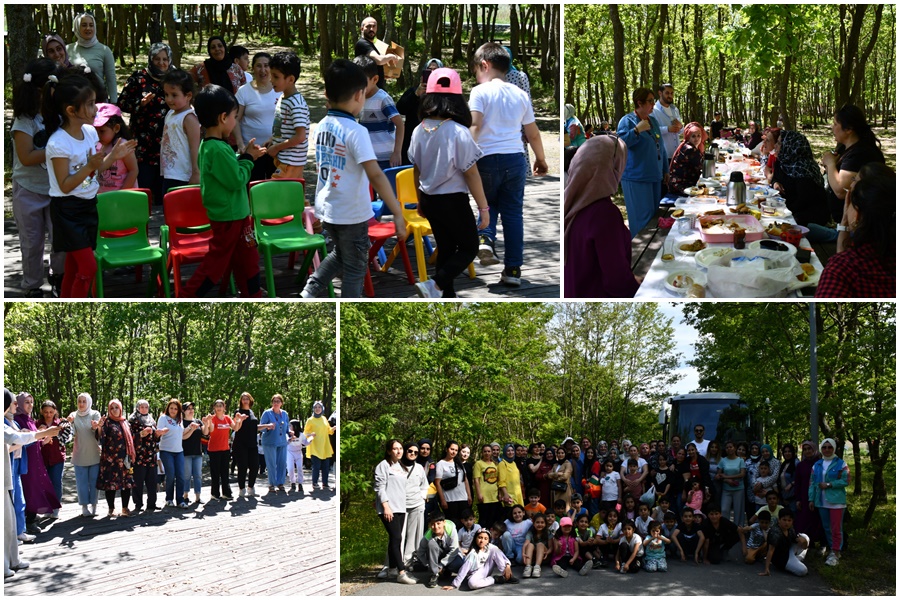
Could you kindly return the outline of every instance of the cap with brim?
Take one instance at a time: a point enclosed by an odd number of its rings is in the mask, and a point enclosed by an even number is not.
[[[560,521],[560,527],[571,526],[573,525],[572,520],[570,517],[563,517]]]
[[[426,89],[426,93],[441,93],[462,95],[462,90],[461,81],[459,75],[455,70],[442,67],[432,71],[427,83]]]
[[[113,104],[103,103],[96,104],[97,112],[93,123],[94,127],[101,127],[105,125],[111,117],[116,116],[121,117],[122,114],[120,108]]]

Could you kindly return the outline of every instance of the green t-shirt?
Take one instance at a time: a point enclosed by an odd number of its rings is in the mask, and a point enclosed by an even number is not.
[[[247,159],[237,159],[233,150],[224,140],[213,138],[205,138],[200,145],[198,155],[202,201],[210,220],[222,222],[244,220],[250,213],[250,209],[247,188],[254,162]]]

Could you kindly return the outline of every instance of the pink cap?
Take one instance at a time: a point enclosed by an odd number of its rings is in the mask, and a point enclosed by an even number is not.
[[[426,93],[445,93],[462,95],[462,90],[461,81],[459,75],[455,70],[448,68],[439,68],[431,72],[426,87]]]
[[[94,127],[103,127],[112,116],[117,116],[121,117],[122,114],[120,109],[115,104],[101,103],[97,103],[97,114],[93,122]]]
[[[560,521],[560,527],[568,526],[572,526],[573,524],[572,519],[569,517],[563,517]]]

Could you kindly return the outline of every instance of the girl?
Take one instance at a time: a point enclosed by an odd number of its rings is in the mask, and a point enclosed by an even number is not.
[[[580,575],[587,575],[592,566],[591,562],[584,561],[580,556],[580,548],[578,538],[574,533],[572,519],[564,516],[560,521],[560,526],[551,542],[551,549],[552,555],[551,559],[552,571],[562,578],[568,577],[567,567],[571,567],[578,571]]]
[[[601,492],[601,506],[608,510],[616,508],[622,500],[622,484],[620,475],[615,469],[614,460],[606,460],[603,466],[605,472],[600,480],[602,489]]]
[[[704,495],[699,479],[693,478],[685,485],[685,506],[695,510],[701,510],[703,503]]]
[[[683,132],[683,142],[676,148],[669,165],[669,172],[668,193],[683,197],[686,188],[696,185],[702,171],[702,165],[707,135],[703,127],[698,122],[692,122],[685,126]]]
[[[469,589],[480,589],[498,583],[517,583],[518,581],[512,574],[510,561],[497,546],[491,544],[491,534],[489,530],[483,529],[476,534],[472,544],[472,549],[468,554],[459,572],[450,586],[444,586],[442,590],[449,590],[460,587],[464,581],[468,580]],[[501,572],[502,576],[492,577],[491,574],[495,568]]]
[[[605,568],[608,557],[615,555],[622,532],[622,526],[618,521],[619,513],[615,508],[611,508],[607,513],[606,520],[600,527],[596,535],[600,565]]]
[[[434,482],[440,505],[447,519],[452,520],[458,529],[461,522],[460,513],[471,501],[471,493],[462,463],[458,457],[459,445],[456,441],[451,440],[446,444],[444,458],[437,463],[435,478]]]
[[[634,497],[630,496],[626,496],[623,504],[622,511],[622,516],[624,520],[634,520],[637,515],[636,502]]]
[[[257,434],[264,428],[252,409],[254,402],[252,395],[244,391],[239,398],[239,407],[235,412],[244,416],[245,421],[241,428],[235,432],[232,442],[232,454],[237,467],[237,476],[239,488],[239,496],[256,496],[255,485],[259,468],[259,453],[262,448],[261,444],[257,449]]]
[[[193,403],[188,402],[183,405],[183,415],[184,437],[182,441],[184,456],[184,467],[183,498],[183,503],[187,503],[192,479],[194,484],[195,498],[194,503],[200,504],[200,492],[202,484],[202,468],[203,460],[201,439],[203,435],[201,429],[202,425],[201,421],[195,418],[195,409]],[[254,453],[256,452],[254,444]]]
[[[75,474],[78,501],[82,508],[82,516],[88,517],[96,515],[96,508],[98,492],[96,484],[99,471],[100,456],[99,435],[98,431],[101,417],[100,413],[92,408],[92,399],[89,393],[80,393],[77,398],[77,410],[67,417],[68,422],[73,425],[74,435],[74,441],[72,458]]]
[[[796,493],[794,485],[796,469],[798,462],[795,448],[791,443],[787,443],[782,446],[782,453],[783,461],[780,466],[777,485],[785,506],[793,509],[793,506]]]
[[[626,520],[622,528],[623,534],[619,542],[617,550],[615,567],[617,571],[624,574],[638,572],[642,565],[642,559],[644,551],[642,541],[640,537],[636,532],[634,523],[630,520]]]
[[[96,196],[100,186],[95,174],[105,171],[115,162],[133,153],[136,142],[120,139],[108,156],[95,152],[99,139],[93,125],[96,114],[95,93],[88,79],[81,75],[67,74],[60,77],[50,75],[42,93],[42,114],[49,137],[46,152],[46,164],[50,179],[50,214],[55,232],[53,243],[55,252],[67,251],[65,273],[60,297],[86,297],[92,285],[97,266],[93,251],[96,244],[98,221]]]
[[[720,468],[715,476],[722,487],[721,507],[724,518],[731,518],[730,514],[733,508],[734,514],[733,521],[739,527],[744,525],[746,517],[744,507],[745,498],[744,491],[744,479],[746,471],[746,463],[736,455],[736,445],[730,441],[725,444],[726,457],[719,461]]]
[[[23,275],[21,284],[25,297],[36,298],[42,297],[44,242],[45,234],[52,239],[52,227],[50,213],[50,186],[47,174],[45,148],[47,141],[40,110],[43,87],[56,69],[55,63],[48,58],[29,61],[22,80],[16,83],[13,95],[13,113],[14,119],[11,129],[13,146],[12,201],[13,213],[18,230],[22,256]],[[49,280],[57,296],[61,284],[65,255],[60,252],[51,252]]]
[[[288,478],[291,483],[291,492],[298,491],[302,494],[303,490],[302,484],[304,483],[303,469],[304,463],[304,448],[308,446],[310,441],[302,431],[303,425],[299,419],[292,419],[290,422],[288,446],[287,447],[287,460]]]
[[[670,539],[662,535],[660,523],[654,521],[649,525],[648,536],[643,543],[645,550],[645,570],[649,572],[654,572],[658,571],[663,572],[667,572],[667,564],[665,554],[665,544],[670,543]]]
[[[709,465],[709,479],[711,483],[710,491],[711,495],[711,503],[716,506],[721,506],[721,499],[722,485],[721,481],[716,479],[719,467],[719,463],[722,458],[722,454],[719,442],[714,441],[710,441],[707,450],[706,458]]]
[[[56,493],[57,499],[61,502],[63,489],[62,480],[66,454],[65,447],[72,435],[72,431],[67,421],[61,421],[55,403],[49,400],[42,402],[40,418],[37,423],[37,430],[42,430],[60,425],[60,433],[56,436],[41,439],[41,451],[46,469]],[[58,518],[58,508],[52,514],[53,519]]]
[[[575,533],[578,539],[580,549],[582,552],[582,556],[585,562],[590,564],[592,568],[597,567],[595,553],[596,542],[595,538],[596,532],[589,524],[589,517],[586,515],[581,515],[575,521]]]
[[[187,502],[183,500],[184,488],[184,461],[183,438],[191,433],[190,428],[185,429],[183,421],[183,409],[179,400],[173,398],[168,403],[164,412],[159,418],[157,424],[157,432],[162,432],[159,444],[159,455],[164,468],[165,476],[165,498],[167,507],[174,507],[176,498],[181,499],[179,508],[188,508]]]
[[[236,414],[234,420],[225,413],[225,404],[224,400],[219,399],[214,402],[213,408],[214,414],[209,414],[202,419],[203,426],[202,433],[209,436],[208,451],[211,482],[211,498],[218,501],[223,497],[227,500],[233,500],[228,479],[228,469],[230,460],[229,439],[231,431],[239,431],[246,418],[244,414]],[[274,469],[274,464],[269,466]],[[220,488],[223,496],[220,496]]]
[[[194,91],[194,81],[186,71],[174,70],[165,75],[162,80],[166,103],[169,109],[166,114],[162,140],[160,158],[163,183],[163,195],[171,188],[188,185],[199,184],[200,178],[197,160],[201,134],[199,121],[191,104]]]
[[[505,521],[506,531],[503,537],[504,545],[504,552],[511,561],[514,560],[518,564],[523,564],[523,549],[527,534],[533,523],[530,519],[525,519],[525,512],[524,507],[520,505],[512,506],[510,518]]]
[[[641,474],[638,470],[638,462],[634,459],[628,459],[627,464],[627,472],[624,476],[624,486],[627,497],[632,499],[639,498],[643,492]]]
[[[98,152],[103,153],[111,152],[120,139],[128,140],[131,136],[128,128],[123,120],[121,110],[114,104],[99,103],[97,107],[97,114],[93,123],[99,139]],[[115,161],[107,170],[100,172],[97,176],[101,193],[109,191],[134,188],[138,175],[138,165],[136,156],[132,153],[122,159]]]
[[[113,517],[116,491],[120,491],[122,503],[121,517],[127,517],[132,514],[128,508],[129,501],[134,482],[131,472],[131,465],[135,464],[136,450],[129,425],[125,420],[124,412],[121,404],[116,398],[109,402],[107,415],[100,418],[99,431],[101,447],[100,466],[96,487],[105,491],[109,517]],[[155,478],[155,456],[153,456],[153,472]]]
[[[533,577],[538,578],[541,576],[541,566],[549,557],[549,550],[551,546],[550,536],[545,517],[541,514],[537,514],[533,519],[531,528],[526,535],[526,540],[523,546],[522,556],[525,567],[524,566],[523,578]]]
[[[398,583],[413,585],[417,582],[407,574],[402,557],[402,541],[404,531],[408,469],[400,461],[403,454],[403,444],[397,439],[389,439],[386,445],[384,459],[376,467],[374,473],[374,488],[376,496],[375,507],[388,535],[389,575],[396,573]]]
[[[413,132],[408,155],[414,166],[414,175],[419,202],[418,213],[430,221],[437,245],[442,248],[437,258],[435,278],[416,284],[418,294],[425,298],[456,297],[452,281],[474,260],[478,250],[478,234],[467,194],[471,192],[479,209],[480,229],[488,227],[488,208],[476,162],[484,155],[469,131],[472,121],[471,113],[463,97],[459,75],[453,69],[439,68],[431,73],[419,110],[420,123]]]
[[[275,493],[276,485],[279,492],[286,493],[284,483],[287,471],[287,451],[289,424],[290,420],[288,413],[282,410],[284,399],[280,394],[274,394],[271,400],[271,408],[264,411],[260,421],[260,425],[262,432],[262,444],[269,469],[269,493]],[[240,415],[242,420],[247,417]]]

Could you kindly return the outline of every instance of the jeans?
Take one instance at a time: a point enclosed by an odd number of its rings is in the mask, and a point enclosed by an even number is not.
[[[733,509],[734,515],[733,522],[739,527],[744,526],[746,514],[744,509],[745,497],[745,489],[733,490],[725,489],[723,485],[721,501],[722,518],[730,519],[730,513]]]
[[[838,237],[839,233],[836,229],[831,228],[814,223],[808,223],[807,226],[810,231],[806,236],[810,242],[836,242]]]
[[[79,505],[93,505],[98,503],[98,491],[96,487],[97,478],[99,474],[99,463],[88,466],[74,466],[78,501]]]
[[[490,223],[488,227],[478,232],[492,240],[496,239],[496,234],[498,218],[503,220],[504,236],[504,266],[509,267],[520,267],[523,262],[524,236],[523,207],[527,168],[526,157],[521,153],[488,155],[478,160],[477,165],[490,211]]]
[[[305,297],[318,297],[327,293],[328,284],[342,271],[341,298],[360,298],[368,265],[368,255],[370,244],[368,234],[368,226],[367,222],[345,225],[322,222],[325,235],[333,240],[333,249],[320,264],[308,281],[303,291]]]
[[[286,461],[287,450],[287,446],[282,446],[262,445],[268,466],[268,477],[270,486],[283,486],[285,482],[287,471]]]
[[[160,450],[160,457],[165,473],[165,500],[168,502],[176,500],[180,502],[183,497],[184,489],[184,456],[183,452],[172,452]]]
[[[64,466],[65,462],[63,462],[47,467],[47,471],[54,488],[57,498],[61,504],[62,501],[63,486],[62,479]]]
[[[191,488],[191,480],[193,477],[193,481],[195,494],[199,495],[201,490],[202,482],[202,469],[203,459],[202,455],[189,455],[184,457],[183,481],[182,488],[184,493],[188,493]]]
[[[503,533],[500,539],[502,548],[504,553],[510,560],[513,564],[523,564],[523,558],[522,556],[523,546],[517,546],[511,535],[508,531]]]
[[[327,488],[330,466],[330,459],[313,456],[311,459],[312,463],[312,482],[314,486],[316,485],[320,470],[322,475],[321,478],[323,488]]]
[[[16,524],[16,536],[24,533],[26,529],[26,504],[20,476],[21,459],[13,459],[11,462],[13,485],[12,493]]]

